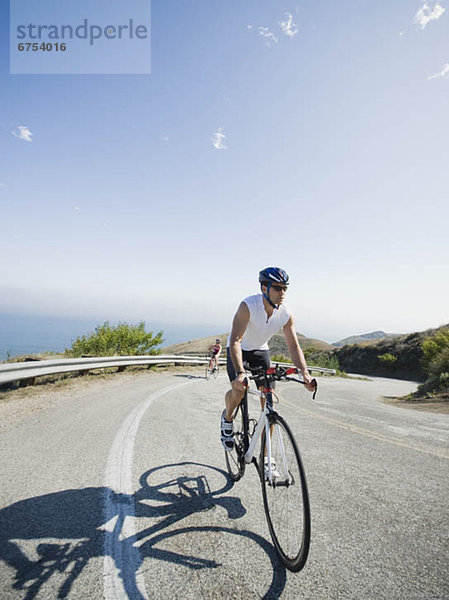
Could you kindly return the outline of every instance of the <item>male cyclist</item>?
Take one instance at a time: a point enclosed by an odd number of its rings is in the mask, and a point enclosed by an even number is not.
[[[209,362],[210,368],[214,363],[215,369],[218,365],[218,359],[221,353],[222,347],[221,343],[221,339],[217,338],[215,341],[215,344],[213,344],[209,347],[209,351],[211,358],[210,364]]]
[[[282,328],[285,336],[290,356],[294,365],[300,370],[308,391],[314,391],[315,385],[308,370],[304,355],[299,345],[295,329],[294,320],[290,310],[282,303],[289,284],[289,276],[285,271],[277,267],[269,267],[259,272],[259,281],[262,293],[247,297],[240,304],[233,320],[232,329],[228,342],[227,363],[227,372],[233,388],[226,393],[225,399],[226,407],[221,416],[221,440],[225,450],[230,451],[234,446],[232,415],[234,410],[238,405],[243,397],[245,389],[245,380],[244,361],[251,367],[263,366],[267,370],[270,366],[270,358],[268,346],[269,339]]]

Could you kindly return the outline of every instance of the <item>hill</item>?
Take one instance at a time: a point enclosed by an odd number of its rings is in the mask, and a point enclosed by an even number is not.
[[[335,350],[334,346],[324,341],[312,338],[309,338],[297,332],[298,341],[303,350],[309,350],[311,349],[323,351],[330,351]],[[270,339],[269,346],[271,354],[277,354],[288,355],[288,350],[285,338],[283,334],[276,334]]]
[[[341,340],[333,343],[333,346],[338,347],[342,347],[349,344],[370,343],[375,343],[383,339],[388,339],[400,336],[402,334],[387,333],[380,331],[376,331],[369,333],[361,334],[348,337]]]
[[[162,353],[165,354],[186,354],[184,353],[202,355],[207,353],[209,347],[214,343],[217,338],[221,339],[223,347],[226,347],[228,333],[221,333],[219,334],[175,344],[162,348]]]
[[[202,355],[207,353],[209,346],[214,343],[216,338],[220,338],[224,347],[226,346],[227,340],[229,333],[223,333],[168,346],[162,349],[162,352],[168,354],[176,354],[193,353]],[[323,341],[305,337],[304,335],[297,333],[298,339],[301,346],[304,350],[311,348],[322,350],[334,350],[333,346]],[[285,338],[282,334],[275,334],[269,342],[269,346],[271,354],[281,354],[288,355],[288,351]]]
[[[437,331],[448,328],[449,324],[435,329],[430,329],[425,331],[389,337],[373,343],[350,344],[337,349],[336,353],[341,369],[348,372],[418,381],[424,381],[426,376],[421,363],[423,355],[421,345],[422,341]]]

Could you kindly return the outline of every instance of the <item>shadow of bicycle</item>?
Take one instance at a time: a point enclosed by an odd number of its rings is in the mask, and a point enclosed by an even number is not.
[[[210,465],[188,462],[182,462],[155,467],[140,476],[140,488],[132,495],[120,494],[106,487],[94,487],[66,490],[20,501],[0,511],[0,558],[15,571],[11,588],[25,592],[24,600],[30,600],[42,592],[48,592],[45,586],[52,576],[59,573],[57,598],[67,598],[75,581],[92,558],[108,555],[115,567],[127,597],[144,599],[136,582],[137,572],[140,565],[130,560],[129,551],[139,549],[140,562],[150,559],[178,565],[193,570],[206,569],[213,570],[223,566],[217,557],[194,554],[186,540],[188,536],[234,536],[256,545],[266,553],[272,565],[272,578],[264,597],[277,598],[285,587],[286,573],[270,542],[255,533],[214,524],[192,525],[184,522],[190,517],[220,507],[226,511],[229,519],[239,519],[247,512],[239,498],[226,495],[232,485],[224,471]],[[127,509],[137,526],[134,535],[124,535]],[[214,491],[210,489],[210,478],[217,480],[217,475],[222,476],[226,484]],[[111,505],[116,513],[116,524],[111,531],[104,515],[111,515]]]
[[[198,379],[202,380],[206,379],[204,375],[200,375],[184,374],[175,374],[174,377],[192,379]]]

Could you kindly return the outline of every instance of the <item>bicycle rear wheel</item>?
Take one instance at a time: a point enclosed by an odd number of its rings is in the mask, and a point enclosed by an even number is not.
[[[238,481],[243,476],[245,469],[244,455],[245,453],[244,434],[245,428],[244,413],[243,400],[234,412],[234,446],[232,451],[225,451],[225,457],[227,468],[229,475],[233,481]]]
[[[285,566],[291,571],[297,572],[302,569],[306,562],[309,550],[311,528],[308,492],[305,474],[298,448],[295,440],[288,425],[280,415],[275,415],[271,427],[271,457],[275,462],[275,466],[272,470],[272,482],[265,475],[264,460],[267,453],[265,432],[262,438],[260,461],[260,472],[265,512],[272,540]]]

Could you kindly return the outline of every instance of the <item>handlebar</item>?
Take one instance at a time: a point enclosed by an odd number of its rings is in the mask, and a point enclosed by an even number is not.
[[[271,367],[266,370],[262,366],[253,368],[251,368],[246,364],[244,364],[245,370],[251,371],[252,375],[247,378],[252,380],[279,381],[291,381],[305,385],[307,385],[305,381],[292,377],[288,376],[294,374],[299,374],[298,368],[294,367],[283,367],[277,364],[275,367]],[[313,377],[312,382],[314,385],[313,399],[315,399],[318,387],[317,380]]]

